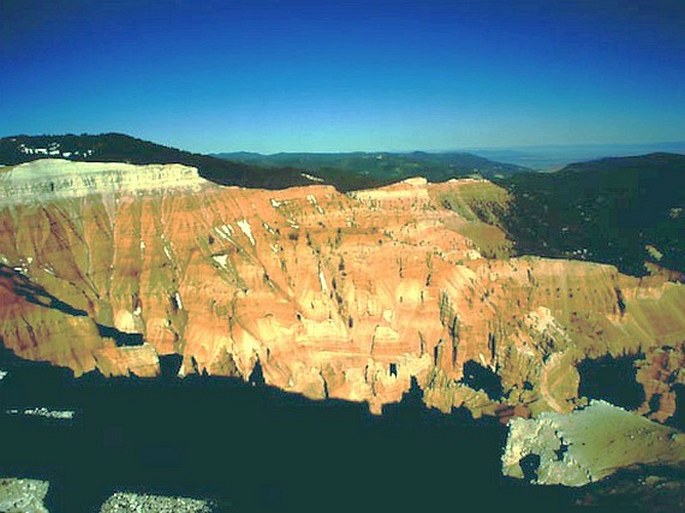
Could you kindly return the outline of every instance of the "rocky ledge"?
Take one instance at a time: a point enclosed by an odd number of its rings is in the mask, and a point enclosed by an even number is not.
[[[603,401],[592,401],[590,405],[567,415],[550,412],[543,413],[536,419],[513,419],[509,425],[509,435],[502,459],[503,473],[508,476],[525,479],[536,484],[552,485],[581,486],[602,480],[620,470],[642,467],[670,468],[677,471],[685,471],[685,434],[619,408]]]

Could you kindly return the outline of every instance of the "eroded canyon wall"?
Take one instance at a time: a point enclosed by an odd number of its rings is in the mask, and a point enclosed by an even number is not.
[[[675,382],[685,382],[682,372],[673,379],[657,369],[676,361],[685,339],[685,287],[658,276],[640,279],[621,275],[611,266],[582,262],[510,256],[511,245],[497,225],[482,222],[484,204],[506,209],[507,193],[488,181],[467,179],[432,185],[419,178],[379,189],[343,195],[322,185],[274,191],[221,187],[200,179],[194,169],[179,165],[137,166],[47,160],[0,170],[0,335],[5,346],[24,358],[70,367],[77,374],[97,369],[107,375],[158,375],[160,355],[182,354],[181,374],[202,373],[248,378],[259,361],[266,383],[313,398],[329,397],[368,402],[373,412],[380,412],[383,404],[398,401],[416,379],[427,404],[445,411],[464,405],[477,415],[510,409],[523,416],[549,410],[567,412],[579,403],[577,363],[585,357],[646,353],[652,363],[637,375],[666,398]],[[142,344],[122,346],[111,332],[141,334]],[[659,356],[662,347],[669,348],[669,358]]]

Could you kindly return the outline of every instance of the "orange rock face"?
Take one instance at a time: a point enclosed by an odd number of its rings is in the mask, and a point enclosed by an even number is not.
[[[622,276],[612,266],[548,259],[507,257],[510,245],[498,227],[477,221],[469,207],[474,201],[506,203],[506,193],[487,181],[463,180],[432,185],[419,178],[376,190],[345,194],[323,185],[274,191],[221,187],[204,181],[188,182],[188,168],[183,168],[184,183],[160,183],[157,189],[108,186],[70,197],[43,195],[37,202],[0,200],[0,335],[5,345],[21,357],[71,367],[77,375],[97,368],[106,375],[158,375],[160,355],[182,354],[181,374],[203,372],[247,378],[259,360],[266,383],[313,398],[329,397],[368,402],[372,411],[380,412],[384,404],[399,401],[415,377],[427,404],[445,411],[464,405],[477,415],[505,410],[524,415],[546,410],[569,411],[578,401],[578,375],[574,365],[585,356],[631,354],[667,345],[680,347],[685,331],[685,287],[656,276],[644,279]],[[486,393],[464,370],[467,363],[501,379],[501,394]],[[121,347],[102,333],[101,326],[143,335],[144,345]]]
[[[643,387],[645,394],[645,401],[638,411],[657,421],[664,422],[674,415],[676,411],[676,394],[673,387],[677,385],[685,386],[685,342],[675,347],[667,345],[649,348],[645,355],[645,358],[637,362],[637,380]]]

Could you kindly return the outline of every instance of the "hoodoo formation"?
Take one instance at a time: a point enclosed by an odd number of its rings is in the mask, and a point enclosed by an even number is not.
[[[584,262],[511,256],[511,247],[492,212],[507,209],[508,193],[486,180],[467,179],[431,184],[420,178],[373,190],[342,194],[330,186],[316,185],[273,191],[220,186],[199,178],[194,168],[174,164],[138,166],[113,163],[79,163],[47,159],[0,170],[0,336],[5,346],[21,357],[69,367],[78,375],[95,369],[106,375],[157,376],[160,372],[159,356],[181,354],[180,374],[203,373],[247,379],[259,363],[267,384],[310,397],[366,401],[376,414],[388,403],[397,402],[416,379],[426,404],[447,411],[464,405],[474,414],[534,415],[543,411],[569,412],[580,403],[578,363],[589,358],[631,355],[638,359],[637,380],[645,391],[645,402],[637,409],[663,422],[676,412],[674,387],[685,382],[681,367],[685,329],[685,287],[658,276],[639,278],[622,275],[612,266]]]

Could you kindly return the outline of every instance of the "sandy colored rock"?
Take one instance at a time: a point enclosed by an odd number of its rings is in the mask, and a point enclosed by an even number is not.
[[[374,413],[403,396],[415,376],[427,404],[447,411],[464,405],[477,416],[520,405],[519,412],[570,411],[578,404],[576,363],[586,357],[631,354],[681,342],[685,327],[685,287],[658,276],[639,279],[619,274],[614,267],[584,262],[509,256],[511,245],[496,224],[486,224],[473,213],[506,208],[507,193],[488,181],[467,179],[432,185],[419,178],[375,190],[344,195],[322,184],[274,191],[221,187],[194,177],[190,188],[183,180],[194,173],[184,166],[162,167],[155,172],[166,178],[151,189],[148,166],[128,166],[125,173],[142,173],[144,178],[120,180],[116,187],[98,187],[70,196],[63,189],[58,197],[45,196],[40,202],[0,202],[0,332],[4,345],[23,358],[48,361],[73,369],[77,375],[97,368],[106,375],[158,376],[160,355],[182,354],[181,375],[196,373],[248,377],[259,360],[267,384],[318,399],[328,397],[367,402]],[[470,361],[500,378],[503,395],[495,397],[478,383],[465,384],[463,368]],[[123,347],[102,334],[101,326],[143,335],[144,346]],[[19,165],[8,172],[17,175],[26,169]]]
[[[660,422],[666,421],[675,414],[677,405],[675,386],[685,386],[685,349],[683,343],[672,346],[665,345],[660,347],[652,347],[647,350],[644,358],[636,362],[637,369],[636,378],[643,388],[645,393],[645,401],[638,411]]]

